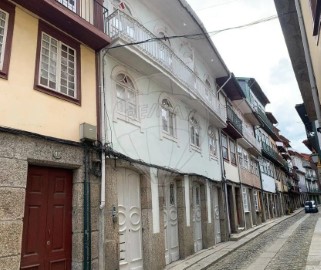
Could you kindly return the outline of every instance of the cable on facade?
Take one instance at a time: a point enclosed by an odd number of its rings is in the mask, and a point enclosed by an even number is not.
[[[132,42],[124,44],[118,45],[108,48],[108,50],[124,47],[137,45],[155,41],[163,40],[165,41],[178,38],[195,39],[201,39],[205,38],[206,35],[212,36],[223,32],[232,30],[245,28],[259,24],[263,23],[291,14],[296,13],[296,11],[292,11],[290,12],[284,13],[278,16],[279,15],[274,15],[264,18],[245,24],[226,28],[203,33],[188,34],[182,35],[167,36],[161,37],[157,37],[144,40],[135,42]]]

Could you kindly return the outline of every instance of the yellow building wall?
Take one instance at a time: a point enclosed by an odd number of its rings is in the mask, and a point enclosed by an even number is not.
[[[83,121],[96,126],[96,95],[95,52],[85,46],[81,46],[81,106],[72,103],[38,91],[33,89],[34,83],[37,44],[38,30],[38,19],[18,7],[16,9],[15,20],[8,80],[0,79],[0,126],[23,130],[40,134],[73,141],[79,141],[79,126]]]
[[[321,71],[321,32],[319,39],[318,36],[313,36],[313,19],[310,5],[310,1],[305,0],[301,0],[301,8],[304,21],[305,28],[307,35],[312,63],[317,86],[319,94],[319,99],[321,103],[321,75],[320,77]]]

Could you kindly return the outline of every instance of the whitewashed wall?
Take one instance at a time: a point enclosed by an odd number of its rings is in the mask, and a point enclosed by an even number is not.
[[[265,174],[261,174],[262,180],[262,186],[263,190],[270,192],[271,192],[275,193],[276,191],[275,186],[275,182],[274,178],[271,177]]]
[[[201,150],[197,151],[191,148],[189,137],[189,125],[188,121],[190,113],[195,110],[181,101],[181,96],[176,96],[171,94],[171,89],[166,89],[154,82],[152,77],[148,77],[138,73],[133,69],[124,65],[120,65],[113,57],[106,56],[105,74],[111,74],[105,77],[107,114],[107,140],[115,150],[132,158],[141,160],[145,162],[177,170],[184,173],[193,173],[205,176],[212,179],[221,180],[221,174],[218,145],[218,132],[216,129],[216,137],[217,157],[210,157],[207,131],[208,127],[211,123],[209,118],[202,117],[195,112],[195,116],[199,121],[201,129]],[[116,102],[116,84],[113,78],[113,74],[118,72],[117,70],[126,72],[133,81],[138,92],[138,97],[140,113],[140,121],[135,123],[130,121],[125,121],[117,117]],[[159,101],[164,97],[169,97],[177,111],[177,141],[162,137],[162,131]]]

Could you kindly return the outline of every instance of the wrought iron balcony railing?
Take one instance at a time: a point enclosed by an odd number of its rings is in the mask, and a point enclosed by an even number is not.
[[[256,107],[254,109],[258,115],[258,119],[259,118],[263,129],[271,135],[272,137],[275,136],[274,130],[274,126],[273,125],[270,121],[266,115],[260,108]]]
[[[138,50],[146,57],[147,57],[167,72],[188,90],[191,94],[195,96],[200,100],[224,122],[226,122],[226,111],[225,106],[220,103],[213,89],[209,89],[205,83],[198,77],[196,73],[175,54],[172,49],[136,20],[122,11],[118,10],[107,17],[107,34],[114,40],[118,38],[127,43],[137,43],[133,46]],[[153,42],[143,42],[141,41],[151,40]]]
[[[108,9],[107,9],[97,0],[52,0],[59,3],[67,8],[71,11],[78,15],[80,17],[88,22],[106,33],[106,25],[108,14]]]
[[[227,106],[227,120],[238,130],[240,134],[243,134],[242,121],[228,104]]]

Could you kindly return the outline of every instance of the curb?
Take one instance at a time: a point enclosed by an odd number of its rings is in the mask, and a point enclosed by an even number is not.
[[[202,270],[207,268],[216,263],[232,252],[236,250],[257,237],[264,232],[273,227],[281,222],[298,214],[304,210],[303,208],[299,208],[290,215],[280,217],[272,220],[267,223],[264,223],[254,228],[248,230],[244,232],[244,235],[242,235],[235,240],[220,243],[212,247],[203,250],[188,257],[183,260],[178,261],[165,267],[166,270]]]

